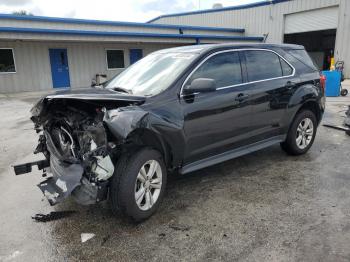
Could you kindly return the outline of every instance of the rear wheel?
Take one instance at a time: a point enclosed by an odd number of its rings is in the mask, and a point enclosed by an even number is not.
[[[282,149],[289,154],[294,155],[300,155],[305,153],[309,150],[313,143],[316,135],[317,127],[317,120],[315,115],[312,111],[308,110],[304,110],[299,112],[292,123],[288,132],[286,140],[281,144]]]
[[[110,196],[111,206],[113,211],[120,211],[125,216],[136,222],[139,222],[148,218],[156,211],[163,197],[167,179],[166,169],[161,154],[153,149],[145,148],[140,150],[139,150],[130,156],[125,156],[120,159],[117,164],[115,173],[112,179],[111,184]]]

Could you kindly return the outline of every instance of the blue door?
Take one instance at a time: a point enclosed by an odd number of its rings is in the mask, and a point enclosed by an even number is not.
[[[53,87],[56,88],[69,88],[70,86],[70,82],[69,71],[68,62],[67,49],[49,49],[49,54],[50,58],[51,68]]]
[[[136,62],[142,58],[143,56],[143,54],[142,49],[130,49],[129,55],[130,59],[130,64],[132,64]]]

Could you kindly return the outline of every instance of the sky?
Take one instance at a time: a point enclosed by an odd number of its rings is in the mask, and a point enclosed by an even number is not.
[[[14,11],[24,10],[33,14],[33,15],[59,17],[105,20],[118,21],[124,21],[145,22],[158,16],[165,14],[192,11],[202,9],[210,9],[216,3],[220,3],[225,7],[245,4],[255,2],[265,1],[263,0],[171,0],[85,0],[0,0],[0,13],[11,13]]]

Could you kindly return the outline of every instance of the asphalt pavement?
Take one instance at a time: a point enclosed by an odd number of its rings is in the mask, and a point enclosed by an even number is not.
[[[0,99],[0,261],[76,261],[80,260],[101,261],[350,261],[350,137],[341,131],[320,126],[314,145],[306,155],[297,157],[288,156],[277,145],[270,148],[183,176],[170,177],[165,198],[158,212],[146,222],[136,225],[113,216],[107,203],[91,206],[80,206],[71,200],[51,208],[36,186],[43,179],[36,169],[32,174],[15,176],[10,165],[31,161],[41,157],[31,154],[37,143],[37,136],[33,130],[29,110],[39,94],[2,95]],[[324,121],[341,123],[350,98],[327,98],[327,110]],[[72,213],[57,213],[54,221],[38,222],[31,218],[37,214],[46,214],[53,212],[76,211]],[[81,236],[92,237],[82,244]]]

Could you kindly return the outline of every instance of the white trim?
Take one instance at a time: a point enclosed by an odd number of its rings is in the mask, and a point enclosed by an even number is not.
[[[273,78],[265,79],[237,84],[229,86],[222,87],[216,88],[216,90],[220,90],[234,87],[241,86],[249,84],[262,82],[279,79],[290,77],[294,76],[296,71],[293,65],[290,63],[278,53],[272,50],[268,49],[246,48],[248,49],[232,49],[220,51],[214,53],[205,58],[202,62],[197,65],[187,77],[183,83],[180,92],[180,97],[185,96],[182,92],[185,85],[185,84],[198,68],[205,62],[210,58],[218,54],[229,52],[250,51],[263,51],[272,52],[279,56],[282,59],[293,69],[293,73],[291,75],[278,77]],[[198,94],[198,91],[197,93],[194,94]]]
[[[2,47],[0,49],[10,49],[12,52],[13,59],[14,63],[15,71],[13,72],[0,72],[1,75],[6,74],[15,74],[17,73],[16,58],[15,60],[14,48],[10,48]]]
[[[125,69],[126,68],[125,65],[125,50],[123,49],[119,49],[107,48],[105,49],[106,65],[108,71],[109,71],[121,69]],[[107,51],[122,51],[123,53],[123,59],[124,67],[116,68],[109,68],[108,66],[108,62]]]

